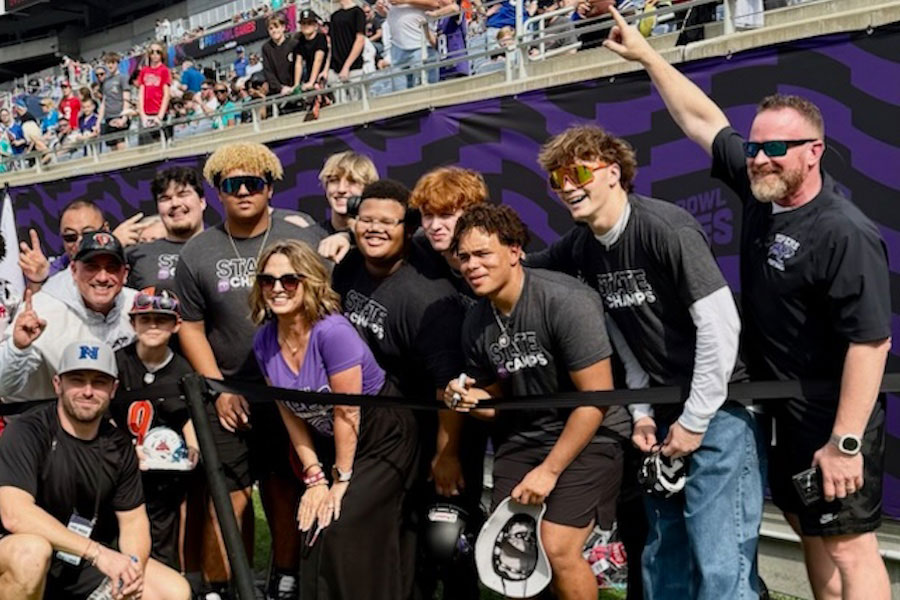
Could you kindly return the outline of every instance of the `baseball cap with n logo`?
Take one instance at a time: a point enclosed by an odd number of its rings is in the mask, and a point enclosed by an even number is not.
[[[71,342],[63,351],[58,370],[58,375],[81,370],[89,370],[101,372],[114,378],[118,375],[116,363],[112,349],[105,343],[96,340]]]

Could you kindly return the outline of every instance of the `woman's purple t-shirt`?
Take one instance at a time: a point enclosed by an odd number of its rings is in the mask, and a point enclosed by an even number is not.
[[[358,365],[362,366],[362,394],[377,395],[384,385],[384,373],[375,360],[370,350],[349,321],[341,314],[332,314],[318,321],[311,330],[306,352],[299,373],[294,373],[283,358],[278,341],[276,321],[267,322],[255,335],[253,347],[254,353],[263,373],[273,386],[308,391],[331,393],[328,377]],[[284,405],[323,435],[333,436],[333,415],[331,406],[285,401]]]

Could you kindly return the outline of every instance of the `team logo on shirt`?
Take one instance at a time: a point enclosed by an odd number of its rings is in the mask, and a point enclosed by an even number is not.
[[[769,247],[767,261],[770,266],[780,271],[785,271],[785,261],[794,257],[800,245],[798,241],[784,234],[776,233],[773,242]]]
[[[216,262],[217,291],[224,293],[232,289],[248,288],[252,286],[256,268],[256,258],[236,258],[224,258]]]
[[[549,363],[548,354],[538,340],[536,332],[517,332],[509,336],[503,333],[497,341],[491,343],[488,348],[490,359],[495,366],[499,377],[504,378],[523,369],[547,366]]]
[[[387,311],[385,307],[376,301],[354,290],[350,290],[347,295],[345,306],[345,315],[356,327],[370,331],[380,340],[384,340],[385,332],[384,327],[387,315]]]
[[[333,430],[332,407],[327,405],[300,403],[292,400],[288,400],[283,403],[288,409],[307,423],[319,432],[326,435],[333,435]],[[331,393],[331,387],[326,384],[315,390],[308,386],[298,388],[299,391],[316,391],[319,393]]]
[[[644,269],[629,269],[608,273],[598,274],[597,279],[598,290],[607,309],[613,309],[635,307],[656,302],[657,298],[653,289],[648,280]]]
[[[176,266],[179,259],[179,254],[160,254],[158,257],[158,269],[157,278],[160,280],[169,280],[174,279]]]

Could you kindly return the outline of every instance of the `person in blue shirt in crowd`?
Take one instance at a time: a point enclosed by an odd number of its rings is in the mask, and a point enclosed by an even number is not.
[[[197,93],[201,90],[202,84],[205,78],[201,71],[194,64],[192,60],[186,58],[181,65],[183,69],[181,79],[182,90]]]
[[[248,61],[245,55],[245,50],[243,46],[238,46],[236,49],[237,58],[233,63],[234,70],[238,78],[242,78],[246,76],[246,70],[248,65]]]

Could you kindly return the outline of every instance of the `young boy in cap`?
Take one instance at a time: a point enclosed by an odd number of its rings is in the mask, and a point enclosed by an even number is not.
[[[148,398],[111,405],[110,412],[119,427],[134,437],[141,471],[151,534],[151,556],[170,567],[180,570],[179,549],[180,507],[187,494],[188,477],[183,474],[196,466],[199,455],[197,439],[186,404],[179,394],[162,396],[148,393]],[[121,388],[128,391],[168,384],[177,384],[183,376],[193,371],[188,362],[169,347],[170,340],[180,327],[181,319],[178,299],[171,291],[148,286],[135,297],[129,315],[137,337],[137,341],[115,352]]]

